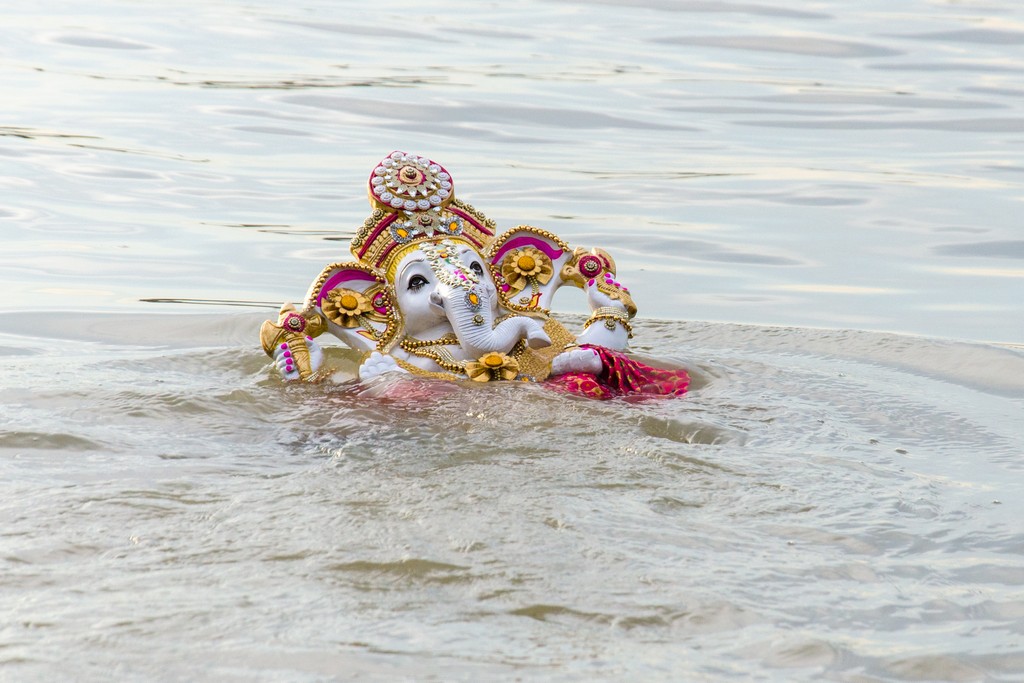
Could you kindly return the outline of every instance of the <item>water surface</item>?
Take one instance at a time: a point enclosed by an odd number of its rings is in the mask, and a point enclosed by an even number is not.
[[[0,30],[0,285],[5,295],[0,311],[0,568],[0,678],[15,680],[657,680],[1015,681],[1024,677],[1024,472],[1024,246],[1020,226],[1024,158],[1024,16],[1009,0],[907,3],[622,1],[416,4],[216,2],[46,2],[7,9]],[[339,384],[284,387],[258,350],[257,329],[282,300],[299,300],[322,265],[347,257],[347,239],[368,211],[362,183],[375,161],[395,148],[426,154],[450,167],[464,198],[506,227],[528,222],[556,232],[572,244],[609,248],[640,307],[634,350],[646,362],[692,370],[695,389],[685,400],[595,403],[521,386],[358,386],[354,353],[330,348]],[[559,312],[577,324],[585,303],[567,292]]]

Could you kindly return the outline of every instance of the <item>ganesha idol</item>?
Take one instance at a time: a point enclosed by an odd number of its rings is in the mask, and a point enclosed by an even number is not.
[[[683,395],[690,381],[685,371],[652,368],[625,356],[636,308],[628,289],[618,282],[614,260],[602,249],[573,248],[553,233],[524,224],[499,234],[494,222],[455,196],[454,179],[442,165],[421,156],[395,151],[373,168],[367,184],[372,211],[350,243],[353,260],[328,264],[314,280],[300,309],[285,304],[277,322],[265,321],[261,330],[261,344],[285,380],[316,380],[329,375],[317,337],[326,332],[363,354],[358,375],[363,382],[390,372],[446,380],[539,382],[556,390],[601,399],[634,394]],[[575,335],[550,315],[552,297],[565,285],[584,290],[592,313]]]

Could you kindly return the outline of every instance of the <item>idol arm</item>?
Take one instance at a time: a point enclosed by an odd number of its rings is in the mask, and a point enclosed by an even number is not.
[[[272,358],[274,364],[284,379],[289,381],[310,379],[316,376],[323,366],[324,355],[320,346],[312,338],[322,333],[325,328],[323,319],[315,313],[304,315],[296,310],[292,304],[286,303],[281,307],[277,323],[267,319],[261,327],[260,333],[261,345],[266,354]]]
[[[618,282],[614,261],[608,253],[598,248],[591,249],[577,248],[560,260],[557,282],[548,297],[558,288],[567,284],[581,289],[585,292],[591,313],[577,337],[577,343],[599,346],[614,350],[626,350],[632,334],[631,321],[637,310],[627,287]]]
[[[618,299],[613,299],[595,285],[587,287],[587,298],[592,314],[584,324],[584,328],[577,336],[577,343],[599,346],[614,350],[627,350],[632,328],[627,307]]]
[[[548,316],[555,293],[566,284],[584,290],[592,313],[577,338],[578,343],[602,346],[614,350],[625,350],[632,335],[630,321],[637,311],[628,289],[617,281],[615,262],[604,249],[573,248],[552,233],[533,226],[521,225],[504,234],[488,253],[488,258],[506,306],[513,311],[527,315]]]

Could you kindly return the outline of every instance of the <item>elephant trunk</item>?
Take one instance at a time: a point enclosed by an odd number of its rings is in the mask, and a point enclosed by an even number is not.
[[[508,353],[518,341],[526,336],[528,331],[522,318],[509,318],[494,326],[493,291],[484,286],[479,286],[470,291],[454,287],[443,292],[442,296],[445,312],[460,341],[464,353],[471,358],[477,358],[489,352]]]

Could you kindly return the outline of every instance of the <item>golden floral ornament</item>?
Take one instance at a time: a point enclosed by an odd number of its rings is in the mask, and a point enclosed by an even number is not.
[[[509,286],[512,294],[521,291],[534,280],[541,285],[548,284],[553,274],[553,265],[551,259],[545,254],[536,248],[527,246],[509,251],[502,261],[501,274]]]
[[[360,317],[373,310],[373,304],[363,293],[345,288],[335,288],[329,292],[322,302],[321,309],[328,319],[342,327],[353,328],[361,325]]]
[[[513,380],[519,375],[519,364],[517,360],[505,354],[497,352],[491,352],[482,356],[476,361],[470,361],[465,363],[465,370],[469,378],[478,382],[487,382],[493,380]]]

